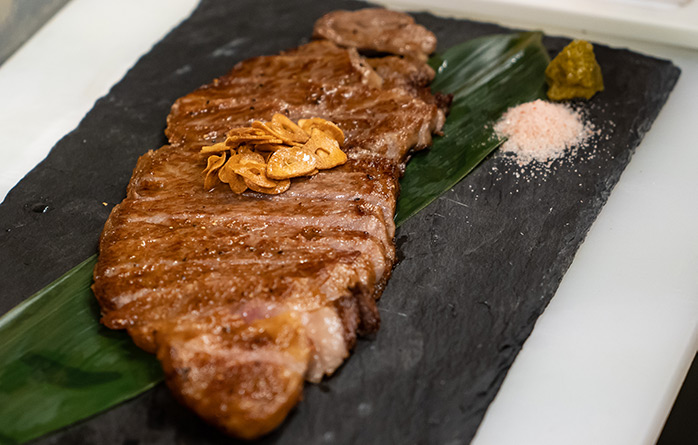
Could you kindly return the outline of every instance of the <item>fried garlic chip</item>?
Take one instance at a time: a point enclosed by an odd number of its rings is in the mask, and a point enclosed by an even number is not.
[[[231,163],[232,157],[225,164],[218,172],[218,176],[221,182],[228,184],[231,189],[234,193],[239,194],[243,193],[247,188],[246,184],[243,177],[236,173],[232,168],[233,163]]]
[[[218,182],[218,175],[215,173],[225,164],[225,155],[219,156],[213,155],[208,158],[207,162],[207,166],[203,173],[205,177],[204,182],[204,189],[209,190],[215,186]]]
[[[289,179],[295,177],[306,176],[316,170],[317,157],[305,148],[285,147],[274,152],[269,158],[266,169],[267,174],[270,178],[277,179]]]
[[[277,194],[286,191],[290,186],[290,178],[316,175],[319,170],[333,168],[346,162],[347,156],[340,148],[344,143],[344,133],[337,125],[324,119],[315,117],[299,120],[297,124],[283,114],[275,114],[269,122],[254,121],[251,126],[231,129],[227,134],[226,140],[201,149],[202,154],[209,155],[204,175],[204,186],[208,190],[216,186],[218,181],[228,184],[233,192],[239,194],[248,189],[264,194]]]
[[[264,187],[260,187],[256,184],[249,181],[245,178],[245,182],[251,190],[261,193],[268,194],[279,194],[284,192],[290,188],[290,179],[279,181],[275,187],[269,188]]]
[[[329,169],[342,164],[346,162],[348,156],[339,148],[339,143],[325,132],[313,127],[310,140],[303,146],[316,156],[318,169]]]
[[[277,182],[268,178],[266,172],[266,164],[262,156],[256,153],[244,153],[232,156],[229,162],[232,162],[230,169],[237,174],[243,177],[248,187],[250,183],[262,188],[273,188],[277,186]]]
[[[306,133],[310,134],[312,133],[312,129],[317,128],[336,140],[340,147],[343,145],[345,138],[344,134],[340,128],[337,125],[330,121],[325,120],[321,118],[312,118],[310,119],[302,119],[298,121],[299,125]]]
[[[291,145],[297,145],[305,143],[309,139],[309,134],[283,114],[277,114],[272,117],[272,121],[265,123],[257,121],[253,122],[253,127],[265,130],[270,134],[282,140],[284,144]]]
[[[218,154],[227,152],[230,148],[225,142],[220,142],[210,146],[205,146],[201,149],[201,153],[204,154],[214,154],[212,153]]]

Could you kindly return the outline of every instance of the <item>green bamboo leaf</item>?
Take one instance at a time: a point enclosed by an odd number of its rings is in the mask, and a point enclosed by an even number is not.
[[[431,149],[415,155],[408,164],[401,182],[401,190],[395,218],[396,224],[400,225],[462,179],[503,142],[494,133],[491,126],[508,108],[544,96],[545,90],[544,71],[549,61],[548,53],[541,43],[542,34],[537,32],[519,34],[491,36],[475,39],[456,46],[433,58],[430,63],[438,71],[432,86],[432,90],[453,94],[454,98],[450,112],[444,128],[444,136],[435,138]]]
[[[126,334],[108,329],[99,323],[99,307],[90,287],[92,283],[92,271],[96,262],[96,256],[92,256],[48,286],[0,318],[0,429],[0,443],[7,444],[22,443],[102,411],[147,390],[162,379],[162,371],[156,359],[135,346]]]
[[[99,324],[99,308],[90,288],[96,257],[93,256],[0,318],[0,444],[22,443],[100,412],[147,390],[162,380],[162,372],[155,358],[136,347],[124,332],[111,331]],[[479,38],[454,47],[429,61],[438,70],[432,89],[454,95],[454,101],[444,129],[445,136],[436,139],[431,149],[413,157],[401,182],[401,192],[395,221],[399,225],[457,183],[501,143],[487,126],[497,119],[508,107],[543,96],[544,72],[549,60],[539,32]]]

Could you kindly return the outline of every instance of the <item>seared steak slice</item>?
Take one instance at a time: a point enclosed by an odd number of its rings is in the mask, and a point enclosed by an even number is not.
[[[425,62],[430,54],[435,51],[437,40],[435,35],[422,26],[415,24],[414,19],[407,15],[399,12],[376,8],[353,11],[335,11],[327,14],[317,21],[314,28],[314,37],[327,39],[341,46],[357,49],[408,56]]]
[[[207,420],[230,434],[247,438],[263,435],[278,425],[299,400],[304,380],[318,381],[342,364],[358,336],[378,330],[379,318],[375,302],[383,290],[395,260],[393,220],[399,181],[411,149],[425,148],[442,125],[445,117],[427,89],[434,72],[421,62],[406,61],[393,57],[368,62],[353,48],[343,48],[323,39],[274,56],[262,56],[239,63],[230,73],[178,100],[172,107],[166,132],[171,144],[141,156],[135,169],[124,201],[115,207],[103,231],[93,288],[102,308],[104,324],[113,329],[126,329],[138,345],[161,359],[168,384],[178,398]],[[250,192],[236,196],[225,183],[205,191],[202,172],[207,162],[199,153],[201,147],[223,140],[229,129],[272,118],[274,113],[284,113],[293,120],[318,116],[337,123],[347,136],[344,147],[350,160],[344,165],[309,178],[295,179],[287,192],[272,196]]]

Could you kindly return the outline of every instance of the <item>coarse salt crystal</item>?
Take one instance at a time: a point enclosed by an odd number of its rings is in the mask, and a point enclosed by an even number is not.
[[[502,144],[501,150],[514,156],[519,165],[525,165],[535,161],[547,165],[558,159],[582,144],[591,134],[591,130],[584,122],[580,114],[564,104],[547,102],[542,100],[536,100],[509,109],[495,125],[494,130],[501,137],[506,137],[507,141]]]

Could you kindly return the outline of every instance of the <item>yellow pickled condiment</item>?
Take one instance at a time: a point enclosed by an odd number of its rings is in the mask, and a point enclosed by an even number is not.
[[[574,40],[561,51],[549,64],[545,72],[546,80],[549,86],[547,94],[549,99],[556,101],[578,98],[590,99],[595,94],[604,89],[601,69],[596,60],[591,43],[581,40]]]

